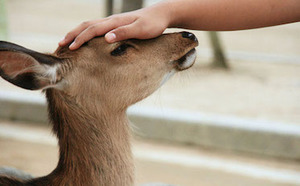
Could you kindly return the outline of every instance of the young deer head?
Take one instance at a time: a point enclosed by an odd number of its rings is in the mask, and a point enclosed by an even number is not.
[[[130,134],[126,114],[127,107],[146,97],[155,91],[175,72],[184,70],[192,66],[195,60],[195,48],[199,43],[193,34],[186,32],[166,34],[152,40],[130,40],[109,44],[101,37],[95,38],[85,44],[79,49],[71,52],[67,47],[59,48],[51,55],[39,53],[8,42],[0,42],[0,73],[1,77],[19,87],[32,90],[45,89],[48,103],[49,118],[53,125],[53,131],[58,137],[60,149],[60,156],[57,168],[49,175],[41,178],[23,179],[8,175],[0,176],[0,185],[15,183],[31,185],[109,185],[123,186],[134,185],[134,171],[130,147]]]

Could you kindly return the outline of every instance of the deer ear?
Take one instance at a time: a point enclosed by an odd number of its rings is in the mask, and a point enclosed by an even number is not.
[[[2,41],[0,41],[0,76],[4,79],[13,84],[22,88],[27,89],[34,90],[46,88],[50,86],[54,86],[56,82],[57,77],[57,67],[61,64],[61,59],[57,58],[53,56],[39,53],[25,48],[15,44]]]

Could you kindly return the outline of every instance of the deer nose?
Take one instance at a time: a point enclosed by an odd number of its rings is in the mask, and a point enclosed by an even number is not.
[[[187,32],[181,32],[183,38],[187,38],[193,41],[197,42],[198,41],[196,37],[193,33]]]

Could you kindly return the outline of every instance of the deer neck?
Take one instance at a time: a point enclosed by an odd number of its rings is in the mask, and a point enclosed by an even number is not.
[[[49,116],[53,124],[53,131],[57,134],[60,150],[60,154],[57,168],[47,177],[60,185],[103,185],[107,186],[114,185],[122,186],[133,185],[133,178],[134,174],[130,143],[130,133],[125,110],[112,113],[107,111],[103,108],[99,108],[92,112],[87,111],[76,104],[74,100],[60,92],[49,88],[46,93],[48,105]]]

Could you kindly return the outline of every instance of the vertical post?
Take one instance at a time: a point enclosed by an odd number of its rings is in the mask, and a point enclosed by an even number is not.
[[[113,14],[113,4],[114,4],[113,0],[106,0],[106,16],[109,16]]]
[[[5,0],[0,0],[0,39],[3,40],[7,39],[8,34],[7,27],[7,22],[6,11]]]
[[[122,12],[126,12],[135,10],[139,9],[143,7],[143,0],[123,0],[122,3]]]
[[[227,64],[225,56],[219,39],[217,32],[208,32],[212,48],[213,48],[214,56],[214,57],[213,61],[212,66],[220,68],[229,68],[228,64]]]

